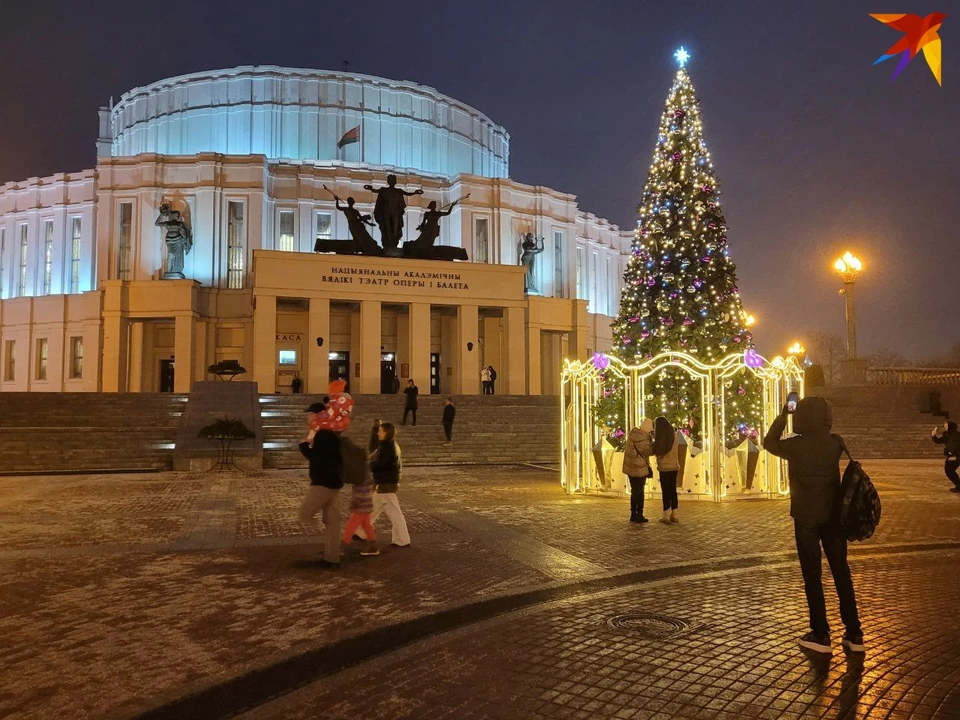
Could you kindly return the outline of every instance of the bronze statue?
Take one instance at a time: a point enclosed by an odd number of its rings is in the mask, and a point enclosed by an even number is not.
[[[385,253],[391,255],[396,255],[403,232],[404,213],[406,206],[404,196],[422,195],[424,190],[420,189],[409,192],[396,187],[397,177],[391,173],[387,178],[387,187],[375,188],[371,185],[365,185],[364,189],[378,194],[374,210],[374,217],[381,233],[381,244]]]
[[[356,200],[352,197],[348,197],[346,206],[342,205],[339,197],[334,193],[335,207],[343,213],[347,220],[350,233],[360,252],[365,255],[377,255],[381,253],[381,248],[368,232],[366,226],[374,227],[374,223],[370,219],[370,215],[361,213],[354,206]]]
[[[192,248],[192,242],[191,231],[183,220],[179,211],[171,209],[169,203],[162,203],[159,208],[160,214],[155,222],[155,226],[161,226],[165,228],[165,240],[167,251],[167,268],[162,279],[184,279],[183,269],[185,255],[189,253]]]
[[[420,235],[411,243],[418,249],[425,249],[433,247],[439,237],[440,231],[440,218],[451,215],[454,206],[459,203],[459,199],[449,204],[446,210],[437,210],[437,206],[436,201],[430,201],[421,221],[416,229],[420,231]]]
[[[540,294],[536,284],[535,274],[536,256],[544,251],[544,241],[542,237],[534,239],[533,233],[528,232],[522,239],[518,247],[518,251],[520,264],[524,266],[526,270],[525,279],[525,292],[535,294]]]

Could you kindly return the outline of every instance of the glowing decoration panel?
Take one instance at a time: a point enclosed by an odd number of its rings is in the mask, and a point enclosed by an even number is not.
[[[618,358],[597,353],[589,362],[565,361],[561,377],[561,436],[562,458],[561,482],[568,494],[595,492],[600,493],[629,494],[629,484],[621,472],[623,436],[645,419],[660,414],[659,404],[649,393],[657,378],[665,370],[685,372],[699,399],[698,423],[678,428],[681,468],[677,489],[685,499],[729,500],[739,498],[782,498],[790,494],[785,463],[759,448],[763,434],[780,412],[790,391],[804,395],[803,369],[794,357],[767,360],[751,349],[741,354],[730,354],[714,364],[706,364],[692,355],[668,351],[635,365],[628,365]],[[744,432],[738,441],[729,439],[727,410],[729,380],[743,373],[751,375],[762,389],[762,425],[754,432]],[[609,428],[601,414],[614,389],[623,407],[616,410],[626,421],[623,427]],[[658,474],[647,482],[648,497],[659,496]]]

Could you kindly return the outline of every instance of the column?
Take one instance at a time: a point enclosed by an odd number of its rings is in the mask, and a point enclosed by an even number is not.
[[[528,394],[533,395],[540,395],[542,391],[541,380],[541,331],[539,327],[528,327],[526,332]]]
[[[586,301],[573,300],[571,331],[569,335],[568,346],[568,357],[572,360],[587,361],[587,348],[589,340],[589,327]]]
[[[277,325],[276,316],[276,296],[256,295],[254,299],[255,306],[254,311],[253,346],[254,359],[253,368],[253,378],[258,384],[258,391],[262,394],[273,394],[276,389],[276,329]]]
[[[502,371],[501,342],[500,335],[501,319],[496,317],[486,317],[482,319],[483,327],[483,342],[481,367],[486,366],[493,366],[498,374],[498,393],[502,387],[502,383],[499,383]]]
[[[410,378],[414,380],[424,394],[428,394],[430,386],[431,323],[431,306],[427,303],[410,303],[409,308],[408,328],[409,350]]]
[[[83,347],[82,386],[84,392],[96,392],[101,390],[101,366],[100,362],[101,354],[101,326],[100,317],[83,320]]]
[[[192,389],[193,380],[196,333],[196,320],[193,314],[183,314],[175,316],[175,341],[174,350],[175,360],[174,393],[189,393]]]
[[[330,318],[330,301],[326,298],[311,298],[309,302],[308,319],[308,336],[306,340],[306,361],[307,365],[304,379],[305,383],[304,391],[308,393],[322,393],[327,390],[329,382]],[[323,338],[323,346],[317,346],[317,337]]]
[[[460,394],[469,395],[475,395],[480,393],[480,361],[481,349],[479,345],[479,309],[477,305],[460,305],[457,310],[457,321],[456,330],[457,346],[455,358],[459,360],[455,366],[455,371],[456,380],[454,384]],[[472,349],[468,350],[468,344],[472,344]]]
[[[195,324],[194,340],[193,369],[193,381],[204,381],[207,377],[207,369],[214,361],[215,354],[207,352],[208,321],[204,320],[197,320]]]
[[[380,394],[381,338],[381,301],[365,300],[360,302],[359,343],[360,357],[359,361],[360,367],[359,389],[361,394]]]
[[[526,312],[524,307],[509,307],[504,309],[504,340],[506,348],[503,368],[498,368],[497,392],[501,394],[522,395],[527,394],[526,381],[525,362],[526,354],[525,350],[526,340],[525,330],[526,322]]]
[[[104,317],[103,326],[102,379],[103,392],[127,392],[126,370],[127,366],[127,335],[128,321],[118,313]],[[85,357],[87,353],[85,348]]]
[[[142,321],[138,321],[130,323],[129,389],[130,392],[143,392],[143,360],[144,338],[144,325]]]

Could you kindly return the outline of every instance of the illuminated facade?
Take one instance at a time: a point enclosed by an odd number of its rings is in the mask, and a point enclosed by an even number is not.
[[[306,392],[322,392],[331,376],[345,376],[354,392],[392,392],[410,377],[426,392],[479,393],[479,367],[492,364],[498,371],[498,393],[558,393],[562,360],[607,350],[632,234],[579,208],[573,195],[509,179],[509,133],[478,111],[425,86],[360,75],[269,67],[243,67],[171,78],[124,94],[114,107],[101,109],[96,169],[0,185],[0,391],[187,391],[218,360],[238,360],[266,392],[286,392],[298,374]],[[363,185],[382,186],[386,173],[396,173],[400,187],[424,193],[408,199],[403,240],[412,240],[427,202],[459,202],[442,224],[439,244],[466,248],[470,263],[460,263],[313,254],[316,239],[348,239],[346,220],[335,208],[332,194],[355,197],[361,212],[372,213],[374,196]],[[193,246],[184,263],[185,280],[161,280],[166,264],[162,229],[154,224],[164,202],[177,207],[192,230]],[[545,240],[536,269],[538,294],[525,294],[517,244],[527,231]]]

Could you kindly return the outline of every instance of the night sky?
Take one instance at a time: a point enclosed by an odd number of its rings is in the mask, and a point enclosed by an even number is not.
[[[351,71],[422,83],[480,109],[511,133],[511,177],[578,195],[581,208],[633,229],[660,117],[675,67],[671,54],[682,43],[693,55],[689,68],[702,102],[706,139],[721,181],[732,255],[737,264],[744,306],[758,317],[756,336],[762,352],[779,353],[794,339],[808,340],[816,330],[843,333],[843,306],[831,261],[848,247],[861,256],[867,268],[858,285],[858,327],[861,356],[884,347],[920,361],[960,342],[960,201],[960,31],[960,2],[920,5],[913,0],[843,0],[687,2],[555,0],[548,2],[336,2],[168,0],[162,3],[49,1],[5,3],[0,28],[0,182],[94,167],[98,107],[134,87],[187,72],[252,64],[338,69],[349,59]],[[921,54],[891,83],[896,61],[870,65],[902,35],[867,16],[872,12],[946,12],[943,28],[944,86],[939,88]]]

